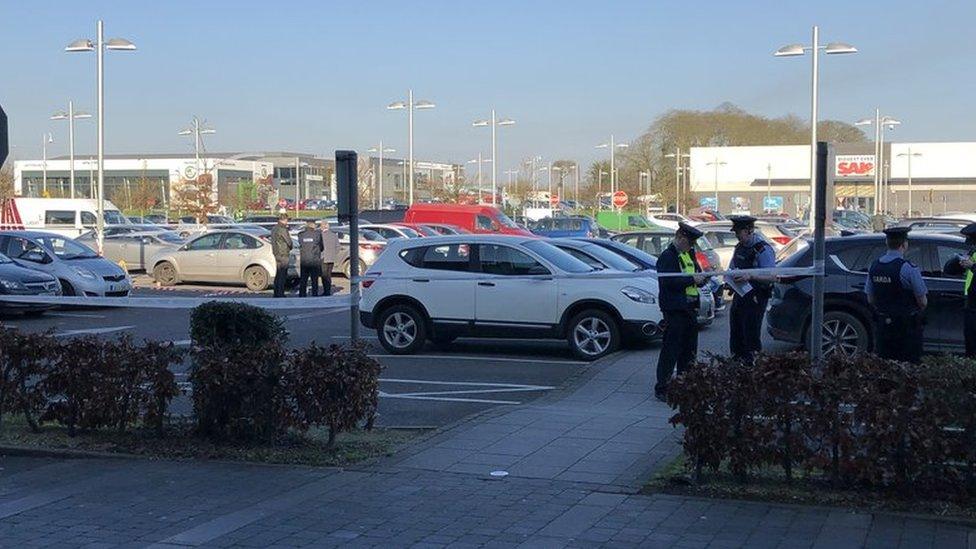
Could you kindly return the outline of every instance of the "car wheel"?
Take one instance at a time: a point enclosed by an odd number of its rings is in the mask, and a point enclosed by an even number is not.
[[[423,314],[414,307],[409,305],[396,305],[383,311],[379,317],[378,328],[378,333],[381,345],[391,354],[414,354],[422,348],[426,339],[426,320]]]
[[[175,285],[178,281],[177,273],[174,265],[169,262],[162,262],[154,267],[153,272],[153,277],[156,282],[163,286],[170,286]]]
[[[75,296],[76,293],[72,285],[68,282],[64,280],[59,280],[62,288],[62,295],[67,296]]]
[[[597,309],[590,309],[582,312],[573,317],[568,326],[567,339],[574,354],[581,359],[590,361],[599,359],[616,350],[620,343],[620,332],[616,322],[612,316],[605,312]]]
[[[260,266],[250,266],[244,272],[244,281],[247,288],[252,291],[262,291],[268,288],[270,277],[267,270]]]
[[[839,353],[844,356],[851,356],[869,351],[870,346],[870,339],[868,330],[864,323],[855,316],[849,313],[841,311],[825,311],[824,316],[822,338],[823,357]],[[808,343],[810,335],[808,330]]]

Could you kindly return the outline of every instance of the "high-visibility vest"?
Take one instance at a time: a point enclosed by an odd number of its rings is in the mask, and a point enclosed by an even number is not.
[[[679,261],[683,272],[689,274],[696,274],[695,265],[690,255],[690,252],[684,252],[679,254]],[[699,296],[699,291],[697,286],[694,283],[686,287],[685,291],[686,295],[695,297]]]
[[[969,292],[973,279],[973,273],[971,269],[967,269],[966,274],[964,286],[964,296],[968,296]],[[973,252],[971,256],[972,261],[976,262],[976,252]]]

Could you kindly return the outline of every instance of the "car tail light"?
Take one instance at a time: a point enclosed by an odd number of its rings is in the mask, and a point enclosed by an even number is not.
[[[376,280],[373,278],[362,278],[361,283],[362,288],[367,289],[371,287]],[[382,273],[370,273],[370,276],[378,276]]]
[[[711,269],[710,263],[704,253],[700,252],[701,251],[696,251],[696,258],[702,270],[707,270]]]
[[[371,251],[378,252],[383,249],[383,245],[379,244],[367,243],[360,243],[359,246],[361,250]]]
[[[778,235],[780,236],[774,236],[773,235],[772,240],[779,244],[784,245],[788,245],[791,241],[791,237],[783,235]]]

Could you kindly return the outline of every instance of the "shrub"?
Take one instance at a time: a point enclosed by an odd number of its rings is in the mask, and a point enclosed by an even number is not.
[[[190,334],[194,346],[205,346],[224,347],[238,345],[251,347],[270,345],[284,345],[287,341],[287,333],[281,320],[276,316],[261,308],[246,304],[236,303],[223,303],[214,301],[203,304],[193,309],[190,324]]]
[[[123,372],[125,380],[129,381],[130,390],[123,395],[123,400],[120,404],[120,417],[125,418],[132,417],[133,413],[138,416],[143,425],[153,428],[161,436],[170,402],[181,393],[171,367],[182,362],[185,353],[175,348],[173,342],[159,342],[146,340],[138,347],[132,345],[130,340],[124,338],[120,343],[120,348],[127,359],[119,363],[128,366]],[[124,422],[119,428],[124,428]]]
[[[198,430],[203,435],[220,438],[230,437],[245,438],[262,437],[270,440],[282,432],[287,423],[287,415],[284,411],[281,378],[285,354],[279,345],[256,346],[236,344],[228,346],[208,345],[193,347],[193,364],[189,378],[193,389],[192,402]]]
[[[793,353],[779,356],[760,355],[752,368],[719,357],[693,366],[674,382],[668,402],[677,409],[670,422],[685,427],[683,446],[699,478],[703,467],[715,470],[725,465],[740,479],[756,467],[781,466],[787,480],[792,479],[796,465],[808,471],[824,471],[837,487],[867,486],[898,489],[900,493],[924,492],[976,497],[976,362],[956,357],[928,358],[922,366],[882,359],[873,355],[833,356],[813,366],[805,354]]]
[[[46,401],[38,380],[47,374],[59,351],[57,341],[49,334],[21,333],[14,329],[0,327],[0,421],[4,413],[22,413],[32,430],[37,431],[38,426],[35,418],[42,412]]]
[[[283,378],[291,426],[304,430],[315,425],[327,426],[329,430],[328,446],[332,446],[338,433],[351,429],[361,421],[371,419],[378,404],[378,378],[382,368],[378,362],[368,356],[364,346],[341,347],[336,345],[325,347],[313,344],[306,348],[291,353]]]

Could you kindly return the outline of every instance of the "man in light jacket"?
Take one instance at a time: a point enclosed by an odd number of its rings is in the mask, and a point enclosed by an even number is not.
[[[340,246],[338,236],[335,232],[331,231],[328,221],[321,219],[320,224],[323,245],[321,274],[324,290],[323,295],[327,296],[331,295],[332,291],[331,274],[339,253]]]

